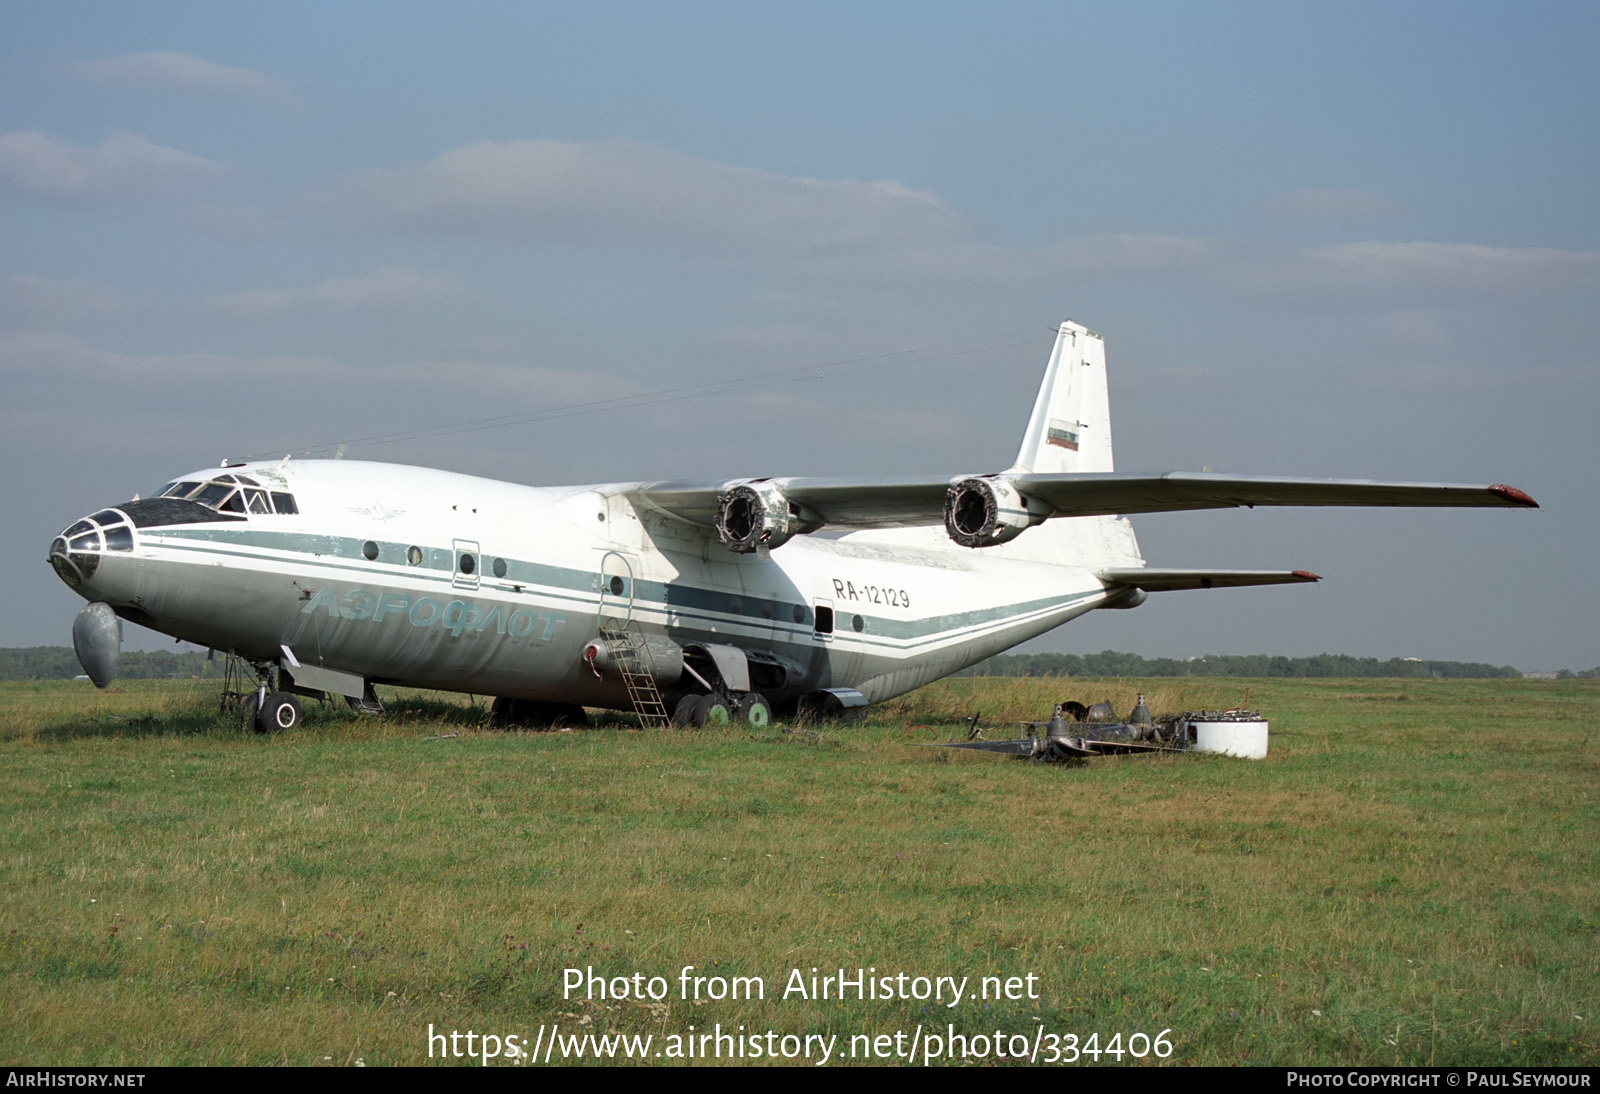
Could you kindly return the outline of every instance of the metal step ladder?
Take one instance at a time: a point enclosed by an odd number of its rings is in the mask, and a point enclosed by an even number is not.
[[[670,728],[671,720],[654,678],[651,654],[642,634],[633,628],[603,627],[600,634],[612,652],[617,669],[625,684],[633,709],[643,724],[660,729]]]

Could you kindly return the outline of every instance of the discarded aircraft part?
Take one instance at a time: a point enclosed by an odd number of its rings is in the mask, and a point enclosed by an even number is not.
[[[297,699],[291,693],[276,691],[265,696],[253,713],[251,722],[258,733],[266,733],[284,731],[295,728],[302,720],[302,712]]]
[[[670,638],[659,635],[642,635],[633,640],[644,647],[636,659],[657,684],[668,687],[675,686],[683,674],[685,649]],[[623,654],[616,641],[604,637],[591,640],[584,648],[582,655],[584,661],[599,675],[619,679],[623,676],[621,660]]]
[[[762,479],[733,485],[719,499],[715,528],[720,542],[731,551],[743,554],[752,553],[762,548],[776,549],[801,530],[788,499],[778,487]]]
[[[954,480],[947,489],[944,517],[947,533],[954,542],[969,548],[980,548],[1004,543],[1014,539],[1027,529],[1043,522],[1050,514],[1050,508],[1027,498],[1007,479],[996,477],[971,477]]]
[[[1096,703],[1089,707],[1086,713],[1086,721],[1093,722],[1112,722],[1116,720],[1115,712],[1110,700],[1105,700]]]
[[[1252,711],[1235,710],[1220,712],[1186,712],[1183,718],[1190,747],[1197,752],[1212,752],[1252,759],[1265,759],[1268,753],[1269,722]]]
[[[97,688],[105,689],[114,678],[120,655],[121,636],[121,621],[108,603],[98,601],[86,605],[77,615],[72,630],[74,647],[80,664]]]
[[[1058,705],[1057,711],[1059,715],[1071,721],[1087,721],[1089,708],[1080,702],[1069,700]]]
[[[1149,709],[1145,704],[1145,697],[1143,693],[1138,693],[1136,704],[1129,718],[1129,722],[1134,725],[1145,725],[1151,723],[1152,719]]]

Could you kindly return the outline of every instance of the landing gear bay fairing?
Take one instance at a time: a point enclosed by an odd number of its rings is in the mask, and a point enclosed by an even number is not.
[[[149,497],[106,508],[71,524],[50,544],[50,565],[88,603],[73,628],[83,668],[103,688],[114,676],[122,619],[248,660],[259,675],[253,708],[259,729],[288,728],[300,718],[296,695],[341,696],[374,707],[376,683],[496,695],[495,712],[507,721],[581,719],[583,706],[634,711],[649,724],[764,723],[774,710],[838,711],[885,700],[989,657],[1095,609],[1133,609],[1151,592],[1317,581],[1308,571],[1158,569],[1145,565],[1126,514],[1247,506],[1400,506],[1537,507],[1515,487],[1113,472],[1103,338],[1073,321],[1062,324],[1014,465],[1002,472],[922,479],[772,478],[539,488],[420,468],[345,460],[251,462],[180,476]]]

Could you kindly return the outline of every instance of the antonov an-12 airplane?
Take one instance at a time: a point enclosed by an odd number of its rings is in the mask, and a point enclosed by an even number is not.
[[[89,603],[73,626],[80,662],[101,688],[114,676],[122,619],[249,660],[258,674],[252,715],[259,730],[290,728],[301,718],[296,695],[343,696],[364,709],[375,704],[374,683],[493,695],[495,714],[509,723],[582,719],[584,706],[634,711],[654,724],[767,723],[773,709],[833,712],[888,699],[977,662],[1093,610],[1135,608],[1152,592],[1317,581],[1308,571],[1158,569],[1144,564],[1126,514],[1259,505],[1537,507],[1530,496],[1512,487],[1113,472],[1103,338],[1071,320],[1062,324],[1014,465],[1002,472],[922,479],[754,478],[712,483],[660,482],[537,488],[435,470],[346,460],[248,462],[181,476],[149,497],[113,506],[72,523],[50,545],[49,563]]]

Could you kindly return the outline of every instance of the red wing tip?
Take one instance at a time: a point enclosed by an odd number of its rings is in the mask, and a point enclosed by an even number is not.
[[[1508,501],[1513,504],[1525,507],[1538,508],[1539,504],[1529,495],[1520,489],[1505,484],[1496,484],[1489,487],[1491,493]]]
[[[1301,570],[1297,570],[1292,572],[1295,577],[1302,581],[1314,582],[1322,580],[1321,576],[1309,571]]]

